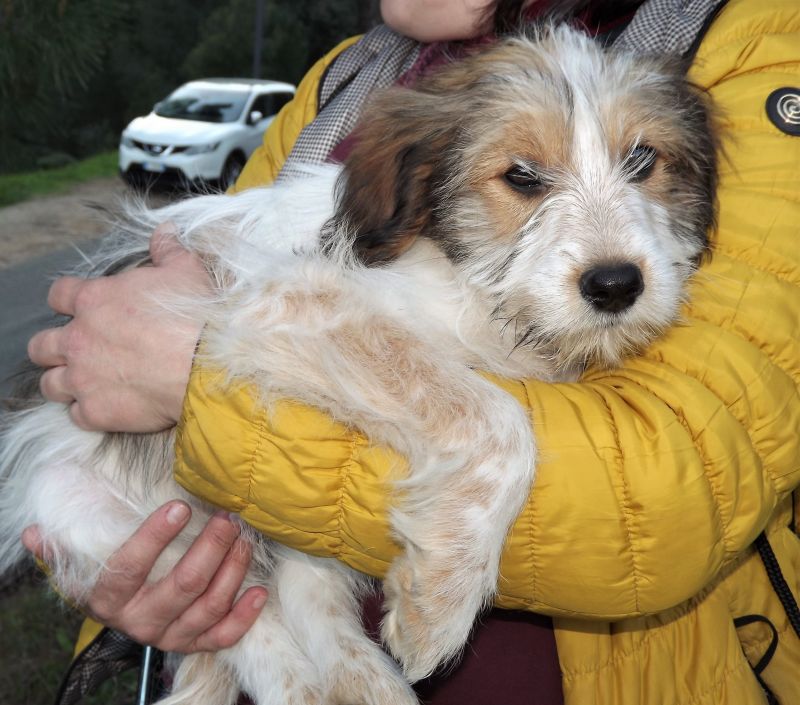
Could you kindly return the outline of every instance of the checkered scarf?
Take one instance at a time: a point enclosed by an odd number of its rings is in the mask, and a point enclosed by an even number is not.
[[[303,172],[297,168],[304,164],[318,164],[327,160],[332,150],[352,131],[368,98],[374,90],[390,86],[414,66],[424,45],[398,34],[383,24],[366,33],[364,37],[339,55],[324,76],[320,88],[317,118],[302,130],[279,175],[279,181]],[[614,42],[614,46],[640,53],[668,53],[683,56],[688,54],[722,0],[648,0],[642,4],[629,24]]]

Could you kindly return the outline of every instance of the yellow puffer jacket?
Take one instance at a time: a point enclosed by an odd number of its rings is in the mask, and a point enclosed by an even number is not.
[[[733,618],[762,614],[778,631],[778,647],[762,677],[784,705],[800,704],[800,644],[750,544],[765,527],[788,583],[796,595],[800,586],[800,543],[792,531],[792,492],[800,483],[800,138],[781,133],[766,116],[766,98],[779,87],[800,87],[800,5],[794,0],[731,0],[704,37],[690,74],[693,81],[710,91],[729,126],[721,172],[719,230],[713,237],[714,257],[699,273],[683,323],[620,370],[588,373],[581,383],[549,385],[534,381],[494,380],[531,411],[542,456],[533,493],[507,539],[497,605],[554,615],[567,704],[732,705],[767,702],[750,669],[771,644],[772,632],[763,621],[736,628]],[[386,530],[386,479],[390,467],[402,461],[389,449],[370,446],[363,437],[313,409],[286,401],[269,419],[246,388],[221,389],[212,370],[194,369],[179,434],[176,477],[188,490],[237,513],[263,532],[299,550],[338,558],[360,570],[380,576],[397,550]],[[242,188],[271,180],[302,126],[315,116],[317,81],[336,51],[317,64],[266,136],[264,148],[251,160],[238,185]]]

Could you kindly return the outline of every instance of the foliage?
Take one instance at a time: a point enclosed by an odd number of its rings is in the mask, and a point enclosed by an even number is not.
[[[75,162],[62,167],[7,174],[0,174],[0,207],[5,206],[34,197],[65,190],[77,183],[94,179],[113,177],[118,171],[118,157],[116,151],[109,151],[91,157],[79,162]]]
[[[260,76],[297,83],[318,56],[344,38],[363,31],[362,20],[363,0],[306,0],[302,3],[292,0],[266,0],[262,35],[264,48],[260,69]],[[250,75],[252,67],[254,0],[228,0],[209,15],[202,28],[200,40],[187,56],[182,68],[184,74],[190,76],[215,75]]]
[[[134,117],[148,112],[154,103],[184,81],[205,76],[251,76],[256,0],[74,0],[0,0],[0,173],[31,168],[57,151],[78,158],[115,147],[121,129]],[[362,31],[377,17],[377,0],[263,0],[265,9],[261,77],[297,82],[314,60],[345,37]]]
[[[83,0],[77,3],[66,0],[7,0],[0,8],[0,126],[0,164],[5,164],[16,151],[25,151],[31,135],[57,135],[63,128],[62,116],[54,108],[54,98],[85,91],[90,77],[100,69],[107,35],[119,19],[121,6],[114,0]]]

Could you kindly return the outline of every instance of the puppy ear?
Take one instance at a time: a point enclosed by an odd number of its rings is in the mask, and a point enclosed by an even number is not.
[[[687,82],[687,106],[685,110],[690,137],[692,148],[690,154],[685,160],[684,170],[690,174],[688,180],[694,188],[696,197],[693,211],[696,222],[696,226],[703,248],[699,260],[706,259],[712,249],[708,233],[715,231],[717,224],[717,195],[719,158],[724,158],[725,153],[721,138],[723,134],[721,118],[705,89]]]
[[[385,92],[369,108],[355,132],[355,145],[345,163],[343,178],[339,186],[335,224],[349,233],[356,254],[363,263],[372,264],[391,261],[407,250],[419,236],[431,227],[435,209],[436,182],[441,176],[445,148],[448,142],[448,130],[441,123],[441,110],[437,111],[432,96],[408,89],[393,88]]]
[[[672,196],[674,202],[680,205],[681,221],[685,224],[687,235],[701,246],[695,262],[699,265],[710,256],[712,245],[710,236],[716,228],[718,169],[718,159],[725,154],[721,142],[720,118],[708,94],[701,88],[690,83],[682,75],[678,91],[663,105],[671,105],[679,116],[680,140],[676,140],[673,152],[670,156],[672,167],[677,177]]]

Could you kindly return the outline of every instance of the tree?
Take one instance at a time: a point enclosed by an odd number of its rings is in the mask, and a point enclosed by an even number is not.
[[[28,153],[43,135],[56,135],[63,130],[63,116],[57,108],[58,103],[84,94],[92,77],[100,70],[108,36],[113,33],[122,15],[122,3],[116,0],[8,0],[0,8],[0,171],[7,167],[13,155]]]
[[[296,83],[316,59],[344,38],[365,31],[376,17],[376,0],[306,0],[300,4],[295,0],[266,0],[261,69],[261,77]],[[253,26],[255,14],[255,0],[228,0],[210,14],[203,26],[201,39],[188,55],[182,66],[182,73],[193,77],[210,76],[249,76],[252,68]]]

